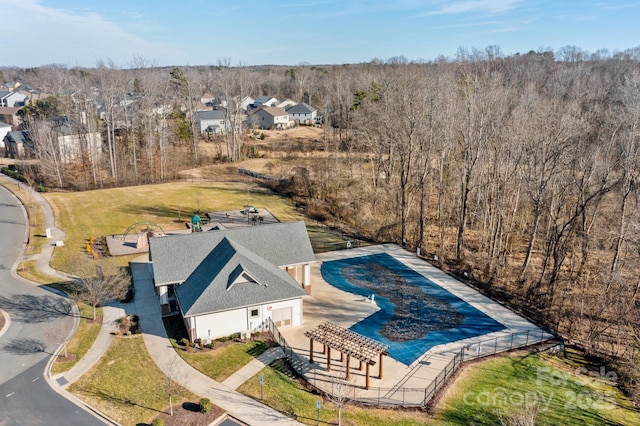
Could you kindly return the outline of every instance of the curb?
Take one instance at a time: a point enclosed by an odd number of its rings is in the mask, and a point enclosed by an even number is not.
[[[4,316],[5,321],[4,325],[2,329],[0,329],[0,337],[8,330],[11,325],[11,318],[8,313],[4,310],[0,308],[0,316]]]
[[[56,359],[59,355],[63,347],[61,344],[50,358],[45,368],[45,372],[44,377],[48,384],[54,391],[80,408],[91,414],[95,417],[105,422],[105,424],[116,426],[120,426],[120,424],[104,414],[89,404],[85,402],[69,392],[61,388],[51,376],[51,368]]]
[[[51,377],[51,368],[55,360],[63,348],[63,342],[49,359],[43,373],[44,377],[51,389],[78,407],[88,412],[98,419],[102,420],[106,424],[116,426],[121,426],[116,421],[110,418],[95,408],[78,398],[74,395],[58,386],[57,382]],[[8,185],[4,187],[18,202],[22,211],[25,222],[25,233],[21,252],[11,269],[11,275],[21,281],[32,285],[37,284],[18,275],[17,268],[20,263],[29,240],[30,231],[31,223],[30,225],[28,214],[22,201],[11,189]],[[79,324],[79,313],[76,303],[67,295],[57,290],[47,286],[47,290],[71,300],[74,317],[74,325],[66,340],[75,333]],[[0,331],[0,335],[4,334],[11,322],[10,318],[7,313],[5,316],[6,320],[5,327]],[[7,176],[0,174],[5,181],[11,182],[13,179]],[[31,189],[24,189],[29,192]],[[40,199],[35,201],[40,203]],[[5,310],[0,313],[5,314]],[[30,193],[32,197],[35,195]]]

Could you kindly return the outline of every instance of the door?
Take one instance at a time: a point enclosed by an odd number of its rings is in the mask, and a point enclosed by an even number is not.
[[[274,323],[277,327],[283,327],[291,326],[292,310],[290,306],[285,308],[277,309],[273,310],[272,315],[272,319]]]

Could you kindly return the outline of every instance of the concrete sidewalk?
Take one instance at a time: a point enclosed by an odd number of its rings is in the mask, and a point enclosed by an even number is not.
[[[139,317],[144,340],[151,357],[161,370],[190,391],[202,397],[208,398],[215,404],[239,420],[251,425],[299,425],[300,423],[256,401],[237,392],[231,387],[215,381],[194,369],[179,356],[171,344],[166,333],[161,317],[160,305],[154,290],[152,277],[148,263],[131,262],[131,269],[136,289],[135,304],[136,310]],[[277,351],[273,351],[263,357],[263,362],[273,357],[277,356]],[[249,368],[255,369],[264,364],[259,362]],[[241,382],[241,374],[233,382]]]
[[[78,379],[92,368],[99,360],[109,348],[114,338],[114,334],[119,318],[126,315],[125,309],[121,305],[105,306],[102,308],[103,312],[103,319],[100,331],[94,343],[82,359],[66,372],[51,377],[61,387],[65,389],[72,383]]]
[[[109,348],[114,338],[113,332],[120,317],[130,314],[138,314],[144,341],[153,360],[164,372],[190,391],[202,397],[206,397],[237,419],[251,425],[299,425],[296,421],[262,404],[235,391],[238,386],[273,360],[283,355],[280,348],[272,349],[227,379],[232,386],[225,385],[213,380],[196,370],[180,358],[170,343],[163,325],[159,303],[154,291],[152,278],[148,263],[132,263],[132,273],[135,278],[136,295],[133,303],[125,304],[112,304],[103,307],[103,322],[97,339],[84,357],[70,370],[51,378],[50,383],[58,386],[58,392],[77,403],[81,403],[64,389],[92,368]],[[64,241],[65,233],[55,226],[53,209],[43,196],[26,185],[19,186],[30,193],[44,213],[44,227],[50,230],[51,237],[43,247],[39,255],[30,256],[36,261],[38,271],[63,281],[73,280],[74,277],[51,268],[50,264],[56,241]],[[75,332],[78,322],[77,317],[70,336]]]
[[[284,358],[284,353],[281,347],[276,347],[268,350],[263,353],[257,358],[253,360],[248,364],[222,382],[223,385],[235,390],[248,380],[253,377],[273,361],[277,359]]]

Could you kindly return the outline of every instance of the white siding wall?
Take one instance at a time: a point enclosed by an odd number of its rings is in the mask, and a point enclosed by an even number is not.
[[[195,323],[195,334],[194,338],[200,338],[206,341],[250,330],[251,332],[260,331],[274,310],[288,307],[292,307],[292,326],[301,325],[303,316],[302,307],[302,298],[291,300],[278,302],[212,314],[195,317],[192,323]],[[259,316],[255,318],[250,318],[250,311],[253,309],[259,309]]]

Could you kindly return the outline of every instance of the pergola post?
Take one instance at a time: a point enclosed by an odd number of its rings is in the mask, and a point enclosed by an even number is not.
[[[365,389],[369,390],[370,386],[370,364],[368,363],[366,363],[366,376]]]
[[[350,378],[350,354],[347,354],[346,363],[346,380],[349,380]]]
[[[328,347],[327,345],[327,371],[331,371],[331,347]]]
[[[313,363],[313,339],[310,339],[310,354],[309,363]]]
[[[379,379],[382,379],[383,377],[383,360],[384,352],[380,352],[379,357]]]
[[[341,351],[340,354],[340,362],[344,362],[344,352]]]
[[[362,361],[360,358],[359,363],[359,365],[358,370],[361,371],[362,371]]]

